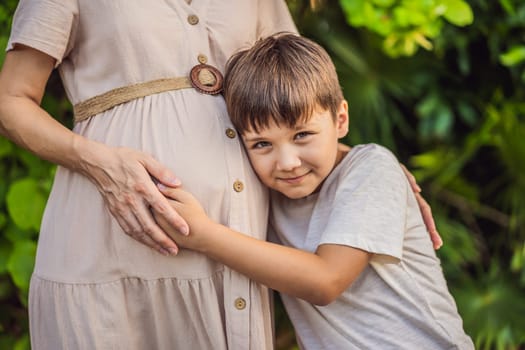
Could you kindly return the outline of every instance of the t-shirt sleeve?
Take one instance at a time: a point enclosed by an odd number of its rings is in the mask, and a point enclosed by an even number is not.
[[[361,249],[385,258],[392,257],[400,259],[402,255],[402,251],[407,211],[407,199],[408,183],[395,157],[387,150],[376,145],[373,149],[360,153],[340,175],[334,201],[330,206],[331,209],[327,226],[322,235],[320,244],[341,244]]]
[[[297,29],[294,23],[288,8],[284,0],[258,0],[257,39],[263,38],[278,32],[290,32],[297,33]]]
[[[58,65],[68,53],[72,47],[72,39],[76,30],[78,19],[78,8],[76,0],[20,0],[14,15],[11,32],[6,51],[13,49],[15,44],[22,44],[34,48],[51,56],[57,60],[56,65]]]

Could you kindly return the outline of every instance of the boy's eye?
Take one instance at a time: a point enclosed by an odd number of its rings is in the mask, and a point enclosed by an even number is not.
[[[313,133],[305,131],[301,132],[297,132],[299,133],[295,134],[295,139],[302,139],[308,136],[313,134]]]
[[[260,141],[255,143],[254,143],[251,148],[254,149],[259,149],[271,146],[271,144],[269,142],[265,141]]]

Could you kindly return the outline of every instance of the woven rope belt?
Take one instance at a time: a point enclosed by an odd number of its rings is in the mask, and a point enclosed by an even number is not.
[[[114,107],[132,100],[159,93],[169,91],[190,88],[194,88],[201,93],[214,95],[219,94],[222,90],[222,86],[223,78],[220,72],[214,67],[204,64],[200,64],[192,68],[189,77],[183,77],[160,79],[131,85],[114,89],[81,102],[74,106],[74,119],[75,123],[80,122]]]

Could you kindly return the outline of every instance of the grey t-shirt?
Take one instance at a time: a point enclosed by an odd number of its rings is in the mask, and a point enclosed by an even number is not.
[[[302,300],[282,294],[283,301],[296,331],[298,342],[303,349],[474,349],[472,341],[465,333],[454,301],[448,290],[439,261],[432,246],[413,193],[396,159],[386,148],[373,144],[355,146],[326,179],[319,193],[297,200],[291,200],[276,192],[272,193],[271,226],[276,239],[283,244],[312,252],[321,244],[339,244],[358,248],[374,254],[366,268],[352,285],[334,302],[324,307],[316,306]]]

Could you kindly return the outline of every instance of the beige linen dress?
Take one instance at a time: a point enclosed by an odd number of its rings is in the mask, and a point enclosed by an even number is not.
[[[182,250],[177,257],[165,257],[128,237],[109,212],[95,186],[84,176],[59,167],[42,223],[35,268],[31,282],[29,304],[32,349],[272,349],[271,319],[267,289],[200,254]],[[14,19],[8,50],[18,43],[38,49],[55,58],[69,99],[74,104],[118,87],[164,78],[187,76],[200,55],[205,55],[208,63],[222,70],[228,57],[239,48],[248,46],[260,37],[284,30],[296,31],[283,0],[193,0],[190,4],[183,0],[21,0]],[[125,103],[75,125],[74,132],[109,145],[127,147],[148,152],[178,175],[186,188],[198,198],[212,218],[237,230],[265,240],[267,216],[267,194],[252,171],[227,115],[222,96],[203,95],[191,88],[152,95]]]

